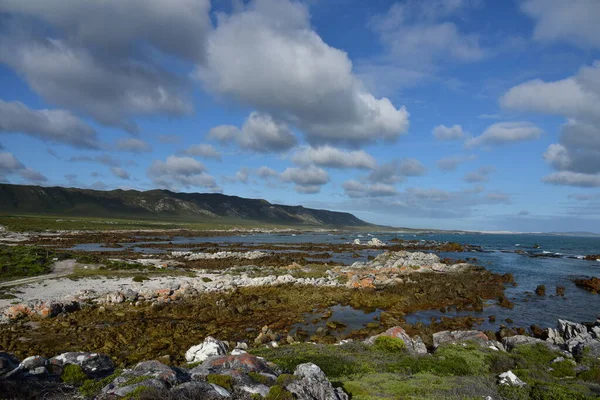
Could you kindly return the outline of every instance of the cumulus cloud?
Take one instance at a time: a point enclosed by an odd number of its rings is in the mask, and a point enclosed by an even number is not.
[[[544,41],[559,41],[574,44],[586,48],[600,48],[600,26],[598,22],[600,18],[600,3],[595,0],[575,0],[567,2],[560,0],[526,0],[521,3],[521,10],[535,20],[534,39]]]
[[[479,39],[476,35],[463,33],[455,23],[449,21],[453,16],[471,6],[473,2],[464,0],[410,0],[403,2],[397,2],[392,5],[386,14],[375,16],[371,21],[372,28],[380,35],[383,42],[388,49],[389,57],[414,65],[428,65],[434,62],[452,60],[464,62],[478,61],[485,57],[485,50],[479,45]]]
[[[470,183],[480,183],[489,181],[490,174],[496,171],[496,168],[492,166],[482,166],[476,170],[468,173],[464,176],[463,181]]]
[[[249,177],[251,172],[248,168],[244,167],[243,167],[238,170],[234,176],[230,177],[225,176],[223,177],[224,181],[231,183],[235,183],[238,182],[246,184],[248,183]]]
[[[353,180],[343,182],[342,187],[346,195],[352,198],[375,197],[383,197],[396,195],[397,191],[395,187],[387,184],[377,183],[369,185]]]
[[[174,134],[162,134],[157,136],[157,138],[160,143],[165,144],[175,144],[180,142],[182,138],[178,135]]]
[[[149,2],[142,0],[123,1],[108,0],[101,3],[70,0],[60,0],[49,2],[25,2],[17,0],[3,0],[0,4],[0,11],[15,18],[18,28],[4,34],[0,42],[0,61],[14,69],[34,91],[50,102],[90,116],[101,123],[134,132],[138,130],[134,116],[153,114],[178,115],[190,113],[192,109],[182,77],[176,76],[163,68],[165,56],[189,62],[200,62],[204,59],[206,35],[211,26],[209,15],[210,0],[160,0]],[[39,37],[32,34],[39,25],[51,27],[45,31],[51,37]]]
[[[466,148],[471,148],[481,146],[491,146],[507,144],[517,142],[537,139],[542,135],[543,131],[535,125],[529,122],[505,122],[493,124],[489,127],[479,136],[468,139],[465,143]]]
[[[107,154],[92,157],[88,156],[73,156],[68,159],[69,162],[84,162],[97,163],[111,167],[117,167],[121,165],[121,161]]]
[[[199,66],[196,76],[211,92],[234,99],[300,129],[310,144],[340,144],[353,145],[383,139],[395,139],[407,131],[409,113],[403,108],[396,108],[388,98],[376,98],[364,89],[362,84],[352,71],[352,63],[345,52],[327,45],[311,27],[308,9],[303,3],[284,0],[255,0],[229,15],[220,14],[216,29],[208,39],[207,62]],[[244,65],[241,69],[237,60],[243,60]]]
[[[426,168],[420,161],[410,158],[405,158],[403,159],[396,159],[386,163],[376,166],[367,177],[366,180],[373,183],[379,183],[392,184],[402,182],[407,177],[411,177],[422,176],[426,174]]]
[[[319,147],[308,147],[298,150],[292,157],[293,162],[300,165],[308,165],[313,164],[324,167],[346,169],[352,168],[363,169],[373,169],[376,165],[376,160],[369,154],[362,150],[356,151],[346,151],[326,145]]]
[[[437,125],[433,130],[433,134],[436,139],[441,140],[458,140],[462,139],[465,135],[461,126],[459,125],[453,125],[452,127],[448,127],[444,125]]]
[[[122,138],[117,141],[116,147],[118,150],[131,152],[135,153],[152,152],[152,147],[148,143],[140,139],[136,138]]]
[[[561,127],[558,143],[551,144],[544,154],[544,158],[547,163],[559,172],[545,177],[543,181],[551,184],[586,187],[593,187],[600,179],[600,110],[598,106],[600,102],[600,60],[591,65],[581,68],[575,76],[552,82],[546,82],[539,80],[526,82],[510,89],[500,100],[502,106],[519,111],[558,115],[564,116],[567,120]]]
[[[125,180],[129,180],[130,179],[130,175],[127,171],[120,167],[112,167],[111,170],[112,174],[117,177]]]
[[[245,121],[241,129],[231,125],[222,125],[211,129],[208,136],[212,139],[217,140],[225,144],[235,142],[240,148],[261,153],[274,152],[278,152],[290,149],[296,145],[297,140],[290,128],[284,123],[277,121],[267,114],[256,112],[252,112]]]
[[[319,193],[321,186],[322,186],[329,182],[329,176],[324,169],[313,166],[307,166],[309,167],[296,168],[294,167],[288,168],[280,174],[280,178],[282,181],[295,184],[295,190],[300,193]]]
[[[20,133],[54,143],[60,143],[69,145],[77,148],[96,149],[100,148],[95,130],[83,121],[67,111],[63,110],[50,110],[46,109],[38,110],[32,110],[24,104],[18,101],[12,102],[8,102],[0,99],[0,132],[9,133]]]
[[[466,156],[459,155],[457,156],[449,156],[438,160],[436,164],[438,168],[443,171],[454,171],[461,164],[475,159],[476,157],[472,155]]]
[[[278,172],[271,168],[265,166],[261,166],[256,172],[256,173],[260,178],[267,179],[271,178],[278,177]]]
[[[151,164],[147,171],[147,175],[153,182],[157,186],[172,190],[178,190],[182,188],[200,187],[205,188],[211,191],[222,191],[217,185],[215,179],[207,173],[206,167],[198,161],[190,157],[180,157],[172,155],[167,157],[166,161],[156,160]]]
[[[183,154],[190,156],[197,156],[206,158],[210,158],[218,160],[221,160],[221,153],[216,150],[213,145],[207,144],[197,144],[189,147],[183,151]]]
[[[0,179],[5,180],[10,176],[18,176],[27,182],[39,184],[47,181],[47,178],[39,172],[27,167],[15,157],[12,153],[6,152],[0,152]]]

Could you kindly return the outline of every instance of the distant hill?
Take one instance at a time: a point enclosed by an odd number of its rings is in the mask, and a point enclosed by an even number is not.
[[[291,206],[272,204],[265,200],[244,198],[212,193],[176,193],[166,190],[137,191],[133,190],[121,190],[103,191],[73,188],[29,186],[23,185],[0,184],[0,214],[22,214],[138,218],[155,218],[184,219],[188,221],[198,221],[245,220],[284,225],[303,225],[328,227],[335,226],[353,227],[374,226],[348,213],[311,209],[300,206]]]

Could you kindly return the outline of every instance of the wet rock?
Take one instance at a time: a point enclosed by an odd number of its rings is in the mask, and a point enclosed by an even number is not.
[[[600,279],[599,279],[595,277],[592,277],[588,279],[577,279],[573,280],[576,286],[595,294],[599,293],[600,291]]]
[[[20,362],[18,358],[14,355],[10,353],[4,352],[0,352],[0,376],[4,374],[13,370],[19,366]]]
[[[499,381],[497,382],[501,385],[504,385],[516,387],[523,387],[527,384],[520,379],[511,371],[506,371],[508,372],[503,373],[498,376]]]
[[[202,362],[211,357],[223,355],[227,354],[228,350],[228,344],[224,342],[218,340],[210,336],[205,338],[204,342],[198,345],[192,347],[186,352],[185,356],[186,360],[190,363],[198,362]]]
[[[414,355],[418,355],[427,354],[427,349],[421,338],[418,336],[412,338],[407,334],[403,328],[398,326],[399,327],[394,327],[387,330],[383,333],[369,338],[364,341],[367,344],[374,344],[377,337],[384,336],[396,338],[403,340],[406,346],[407,352]]]
[[[491,349],[505,351],[504,346],[500,343],[494,340],[490,340],[483,332],[475,330],[471,330],[469,331],[446,331],[438,332],[433,334],[433,346],[436,350],[440,345],[451,344],[459,344],[469,342],[475,343],[482,347],[490,348]]]
[[[55,374],[60,375],[62,372],[63,367],[69,364],[79,365],[88,376],[93,377],[103,377],[111,374],[114,370],[114,365],[111,359],[105,355],[97,353],[75,352],[68,352],[52,358],[49,361],[50,366]]]
[[[300,400],[348,400],[348,395],[340,388],[334,388],[328,380],[322,370],[316,365],[312,363],[305,363],[297,366],[294,373],[299,379],[287,384],[286,389],[296,396]]]
[[[541,296],[545,296],[546,292],[546,288],[545,285],[538,285],[535,290],[536,295]]]

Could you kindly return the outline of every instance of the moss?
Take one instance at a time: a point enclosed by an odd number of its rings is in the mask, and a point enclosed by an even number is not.
[[[154,389],[146,386],[138,386],[124,397],[123,396],[123,400],[133,400],[141,398],[143,394],[150,390]]]
[[[202,362],[191,362],[193,363],[188,363],[187,366],[188,369],[192,369],[202,364]]]
[[[133,377],[124,382],[119,386],[122,386],[123,387],[132,385],[143,382],[145,381],[153,378],[152,376],[144,375],[143,376],[139,376]]]
[[[122,370],[116,370],[113,374],[100,380],[89,379],[83,382],[83,383],[79,389],[79,393],[83,396],[87,398],[91,398],[96,396],[101,390],[104,387],[110,383],[116,378],[122,374]]]
[[[295,375],[289,374],[282,374],[277,377],[277,382],[276,380],[277,385],[279,385],[285,387],[289,384],[298,379]]]
[[[149,279],[149,278],[145,276],[137,275],[132,278],[133,282],[142,282]]]
[[[79,365],[71,364],[65,365],[65,367],[61,376],[61,380],[66,383],[72,385],[79,386],[83,384],[88,378],[87,374],[83,370]]]
[[[220,386],[228,390],[228,391],[232,391],[232,380],[231,376],[219,374],[209,374],[206,378],[207,382],[210,383]]]
[[[206,277],[202,277],[202,281],[206,283],[214,281],[210,278]]]
[[[264,398],[258,393],[252,393],[250,397],[251,400],[261,400]]]
[[[252,371],[248,373],[248,376],[254,380],[255,381],[262,384],[267,385],[270,383],[271,379],[268,377],[257,372],[254,372]]]
[[[266,397],[265,395],[265,400],[293,400],[294,396],[289,391],[285,390],[282,386],[278,385],[275,385],[270,388],[269,392]]]
[[[406,346],[405,342],[401,339],[387,336],[380,336],[375,339],[374,346],[373,346],[376,351],[394,353],[401,353],[406,350]]]

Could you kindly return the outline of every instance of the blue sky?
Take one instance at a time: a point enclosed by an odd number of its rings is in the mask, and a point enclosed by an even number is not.
[[[419,0],[400,1],[314,0],[256,0],[250,1],[166,0],[38,1],[0,0],[0,182],[67,186],[107,190],[119,188],[145,190],[159,188],[190,192],[215,192],[349,212],[371,222],[397,226],[452,229],[530,231],[600,231],[600,24],[600,2],[593,0]]]

